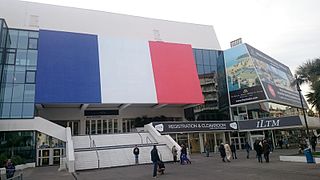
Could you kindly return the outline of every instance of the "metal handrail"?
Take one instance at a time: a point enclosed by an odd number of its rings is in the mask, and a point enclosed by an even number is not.
[[[23,180],[23,175],[24,174],[20,173],[19,174],[11,178],[6,179],[8,180]]]
[[[89,137],[89,141],[90,145],[89,143],[90,149],[92,146],[92,140],[91,133],[88,127],[87,130]]]
[[[94,140],[92,140],[93,144],[93,149],[95,150],[97,158],[98,168],[99,170],[100,166],[100,160],[98,151]]]
[[[143,144],[143,140],[142,135],[138,132],[137,132],[140,137],[141,144]]]
[[[153,143],[149,137],[147,135],[146,140],[146,144],[148,144],[148,140],[151,142],[149,143]]]

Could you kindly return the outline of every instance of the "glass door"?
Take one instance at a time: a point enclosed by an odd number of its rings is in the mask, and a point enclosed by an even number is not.
[[[98,119],[90,119],[86,120],[86,134],[108,134],[119,133],[123,132],[123,126],[122,122],[118,119],[110,119],[100,118]]]

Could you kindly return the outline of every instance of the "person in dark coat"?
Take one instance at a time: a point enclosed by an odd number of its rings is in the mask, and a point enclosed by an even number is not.
[[[246,148],[247,155],[247,159],[249,159],[249,155],[251,148],[251,147],[247,141],[244,146],[245,150]]]
[[[254,144],[254,150],[256,151],[256,155],[258,159],[258,162],[261,163],[262,163],[262,155],[263,151],[262,146],[262,142],[258,140],[256,140]]]
[[[317,138],[314,134],[311,138],[310,143],[312,147],[312,151],[315,152],[316,152]]]
[[[191,165],[191,162],[187,156],[187,149],[185,145],[183,144],[181,145],[180,160],[180,164],[184,164],[186,161],[187,165],[189,162]]]
[[[263,151],[264,157],[267,163],[269,163],[269,159],[270,149],[271,148],[270,145],[267,140],[265,140],[264,139],[263,144],[262,148],[263,146]]]
[[[12,164],[11,159],[8,159],[5,165],[6,172],[6,176],[7,178],[8,179],[13,177],[15,172],[15,167],[13,163]]]
[[[225,147],[224,149],[224,145],[222,142],[221,145],[219,147],[219,151],[223,162],[227,162],[225,160],[226,156]]]
[[[133,150],[133,153],[135,157],[135,164],[139,164],[139,149],[136,144]]]
[[[237,159],[236,150],[236,146],[234,142],[234,140],[231,144],[230,149],[231,147],[232,157],[233,159]]]
[[[151,160],[153,163],[153,177],[157,177],[157,169],[158,163],[160,160],[158,153],[158,151],[156,147],[156,145],[154,145],[152,150],[151,151]]]

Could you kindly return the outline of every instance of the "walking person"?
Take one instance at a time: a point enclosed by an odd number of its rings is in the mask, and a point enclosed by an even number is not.
[[[177,150],[175,144],[172,148],[173,161],[174,163],[177,162]]]
[[[224,143],[224,146],[226,154],[226,158],[228,162],[231,162],[232,153],[231,150],[230,145],[226,143],[225,145]]]
[[[247,157],[246,155],[247,159],[249,159],[249,155],[251,148],[251,147],[247,141],[244,146],[245,150],[246,148]]]
[[[190,163],[191,165],[191,162],[188,157],[187,154],[187,149],[185,145],[183,143],[181,146],[180,160],[180,164],[184,164],[186,162],[188,165]]]
[[[157,169],[158,163],[160,160],[158,153],[158,151],[156,147],[156,145],[154,145],[152,150],[151,151],[151,160],[153,164],[153,178],[156,178],[157,176]]]
[[[234,140],[231,144],[230,149],[231,147],[232,157],[233,159],[237,159],[236,150],[236,143],[235,145]]]
[[[262,148],[263,146],[263,151],[264,157],[266,161],[266,163],[269,163],[269,159],[270,149],[270,145],[267,140],[265,140],[264,139],[263,144]]]
[[[283,147],[283,141],[281,137],[278,141],[278,146],[279,144],[280,149],[283,149],[282,145]]]
[[[135,157],[135,164],[139,164],[139,149],[136,144],[133,150],[133,153]]]
[[[310,143],[312,147],[312,151],[315,152],[316,152],[317,138],[314,134],[311,138],[311,139]]]
[[[259,163],[260,163],[264,162],[262,160],[262,152],[263,154],[262,146],[262,142],[258,140],[256,140],[254,144],[254,150],[256,151],[256,155]]]
[[[220,156],[221,156],[223,162],[227,162],[225,160],[226,156],[225,147],[224,149],[224,145],[222,142],[219,147]]]
[[[210,148],[208,143],[206,141],[205,145],[205,149],[206,157],[209,157],[209,152]]]
[[[6,176],[7,178],[8,179],[13,177],[15,172],[15,167],[13,163],[12,164],[11,159],[8,159],[5,165],[6,172]]]

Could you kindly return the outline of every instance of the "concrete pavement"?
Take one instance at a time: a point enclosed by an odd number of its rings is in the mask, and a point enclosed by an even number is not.
[[[296,180],[320,180],[320,165],[302,163],[282,162],[279,161],[279,155],[285,154],[286,155],[296,153],[296,150],[277,150],[270,155],[270,163],[258,163],[255,157],[255,152],[251,150],[251,158],[247,159],[244,151],[238,151],[238,158],[229,163],[223,163],[220,158],[219,154],[210,154],[210,157],[205,157],[199,154],[191,155],[192,163],[191,165],[181,165],[178,163],[166,163],[165,175],[159,175],[157,179],[170,180],[175,180],[179,179],[188,180],[210,180],[214,179],[229,180],[242,180],[246,179],[263,180]],[[152,179],[152,164],[145,164],[147,165],[142,165],[104,169],[83,171],[79,171],[75,174],[79,180],[124,180],[128,179],[137,180]],[[58,167],[41,167],[37,168],[24,170],[24,180],[39,179],[66,180],[73,179],[73,176],[65,172],[57,172]]]

